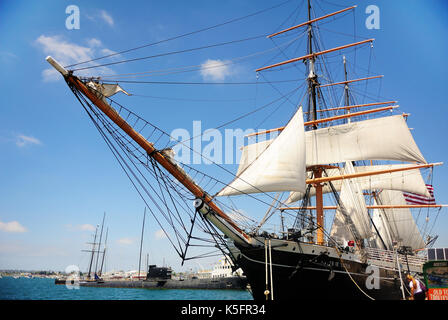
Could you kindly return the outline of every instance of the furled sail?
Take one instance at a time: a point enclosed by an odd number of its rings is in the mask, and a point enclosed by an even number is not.
[[[117,84],[108,84],[100,83],[92,81],[87,82],[87,86],[95,90],[97,94],[97,96],[100,96],[109,97],[119,92],[122,92],[129,96],[130,96],[130,94],[124,90]]]
[[[374,190],[378,189],[397,190],[408,192],[428,197],[431,197],[423,179],[419,169],[414,169],[412,170],[394,172],[357,178],[353,179],[359,184],[363,190]],[[356,173],[372,171],[378,171],[390,169],[403,168],[413,166],[408,164],[392,164],[388,165],[356,166],[354,169]],[[303,198],[304,194],[297,192],[291,192],[289,197],[285,203],[293,203]],[[326,172],[328,176],[335,176],[341,174],[340,169],[327,169]],[[332,182],[333,186],[336,191],[341,191],[342,180],[337,180]],[[323,188],[323,193],[331,193],[332,191],[328,183]],[[313,187],[310,191],[310,196],[315,196],[315,190]]]
[[[280,135],[271,142],[262,152],[251,158],[251,162],[243,168],[238,170],[238,175],[229,185],[224,188],[217,194],[218,196],[235,195],[247,193],[290,191],[305,192],[306,167],[305,162],[306,157],[305,138],[302,107],[300,107]]]
[[[397,241],[399,246],[408,246],[413,248],[414,250],[424,248],[425,244],[416,224],[410,209],[406,208],[383,209],[383,212],[386,219],[391,236],[393,241]],[[384,190],[378,195],[378,205],[407,205],[402,192],[401,191]]]
[[[353,179],[347,179],[342,181],[341,191],[339,196],[342,206],[338,206],[330,235],[333,239],[338,239],[338,242],[345,241],[354,240],[352,234],[348,232],[348,230],[350,223],[344,219],[344,215],[349,216],[359,237],[364,238],[368,238],[372,235],[369,215],[366,206],[362,190],[359,184]],[[345,174],[349,174],[356,173],[351,162],[347,162],[344,168]],[[352,238],[345,238],[348,236],[352,236]]]

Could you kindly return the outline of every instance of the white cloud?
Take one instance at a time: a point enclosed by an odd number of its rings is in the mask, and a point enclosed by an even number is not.
[[[105,48],[101,50],[101,53],[105,55],[113,55],[111,54],[115,55],[118,54],[115,51]]]
[[[114,25],[114,21],[112,17],[109,13],[104,10],[101,10],[100,12],[100,16],[109,26],[113,26]]]
[[[123,245],[130,245],[134,243],[134,239],[130,238],[122,238],[118,240],[117,239],[117,243]]]
[[[74,232],[73,231],[77,232],[78,231],[87,231],[92,232],[96,230],[95,226],[94,226],[90,224],[86,224],[76,225],[68,224],[64,226],[68,229],[67,230]]]
[[[34,137],[30,136],[26,136],[21,134],[16,137],[16,145],[19,147],[24,147],[30,145],[40,145],[42,144],[40,140]]]
[[[86,41],[89,46],[84,46],[69,42],[63,39],[59,36],[49,36],[41,35],[36,39],[36,43],[42,50],[45,54],[50,55],[58,61],[63,66],[91,60],[97,56],[104,55],[103,50],[108,50],[103,45],[101,41],[95,38],[89,39]],[[91,75],[100,76],[106,74],[115,74],[110,68],[104,67],[99,67],[93,69],[81,70],[77,72],[78,75],[87,76]],[[43,80],[47,82],[61,80],[62,78],[54,68],[50,67],[42,71]],[[82,65],[84,67],[96,65],[93,61]]]
[[[154,233],[156,239],[162,239],[167,238],[167,237],[165,233],[162,229],[160,229],[156,231],[155,234]]]
[[[18,222],[17,221],[5,222],[0,221],[0,230],[5,232],[16,233],[22,233],[27,231],[28,230],[24,227]]]
[[[90,224],[83,224],[79,226],[78,225],[78,229],[82,231],[94,231],[96,230],[95,226],[94,226]]]
[[[48,54],[52,54],[55,59],[59,60],[63,63],[77,62],[81,61],[88,60],[92,57],[93,51],[91,48],[82,46],[64,41],[58,36],[48,36],[42,35],[35,41],[42,46],[44,52]]]
[[[200,72],[204,80],[211,80],[215,81],[220,80],[224,80],[224,79],[232,74],[232,72],[228,65],[229,61],[216,59],[218,60],[207,59],[201,66]]]
[[[95,38],[93,38],[87,41],[87,43],[88,43],[90,47],[98,47],[102,46],[102,42],[99,40]]]

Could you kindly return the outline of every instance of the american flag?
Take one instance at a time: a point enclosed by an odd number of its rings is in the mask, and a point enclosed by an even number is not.
[[[426,186],[431,197],[427,197],[420,195],[412,193],[405,193],[404,191],[403,195],[407,203],[407,204],[414,205],[429,205],[436,204],[433,191],[433,186],[431,185],[426,184]]]

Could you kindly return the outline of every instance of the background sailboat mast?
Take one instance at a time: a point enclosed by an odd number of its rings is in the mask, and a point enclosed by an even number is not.
[[[146,206],[144,209],[144,213],[142,227],[141,239],[140,246],[139,261],[138,278],[139,279],[140,279],[141,263],[142,246],[143,244],[144,228],[145,224],[146,210]],[[146,271],[147,273],[147,270]]]
[[[310,22],[308,25],[308,54],[310,55],[309,62],[308,88],[309,90],[309,103],[311,116],[313,121],[317,120],[316,86],[318,85],[317,78],[315,71],[315,64],[314,66],[315,59],[312,43],[313,38],[312,29],[312,23]],[[318,229],[317,230],[317,243],[323,246],[324,242],[324,238],[323,227],[324,222],[323,197],[322,186],[319,182],[314,185],[316,189],[316,220]],[[322,178],[322,168],[317,167],[313,169],[314,174],[314,178]],[[312,0],[308,0],[308,21],[311,21],[311,1]],[[317,129],[317,123],[312,126],[313,131]]]
[[[93,262],[95,250],[96,243],[96,239],[98,230],[98,226],[97,225],[94,237],[94,241],[92,247],[92,253],[89,265],[89,268],[87,278],[90,279],[91,277],[91,270]]]
[[[99,273],[98,272],[98,264],[100,251],[102,238],[104,224],[105,216],[106,213],[104,212],[102,224],[100,235],[99,241],[98,244],[98,252],[95,265],[95,274]]]
[[[100,270],[98,275],[101,276],[102,274],[105,258],[106,251],[107,247],[106,246],[108,234],[108,230],[107,228],[106,232],[104,245],[103,254]]]

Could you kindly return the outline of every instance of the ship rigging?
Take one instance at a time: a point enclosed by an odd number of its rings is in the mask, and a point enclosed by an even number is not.
[[[134,187],[182,260],[219,255],[229,256],[236,267],[242,268],[250,284],[255,299],[294,299],[315,293],[329,298],[338,294],[341,299],[400,299],[404,296],[401,267],[405,260],[408,271],[420,272],[425,258],[415,253],[427,246],[431,239],[424,240],[411,215],[410,208],[439,208],[443,205],[429,204],[407,205],[402,192],[418,195],[431,200],[431,195],[421,173],[422,169],[432,168],[442,163],[427,163],[416,144],[406,122],[407,114],[377,116],[397,109],[396,100],[357,103],[353,97],[353,83],[381,79],[382,75],[350,78],[345,55],[342,61],[344,78],[333,81],[326,68],[326,55],[365,45],[372,46],[374,39],[365,39],[327,49],[321,48],[319,22],[354,10],[356,5],[314,18],[311,0],[305,2],[308,21],[262,36],[272,38],[294,32],[307,39],[306,54],[257,68],[258,75],[302,62],[306,67],[304,83],[278,98],[219,126],[223,127],[256,113],[282,100],[286,101],[302,87],[305,91],[292,116],[284,126],[249,134],[253,138],[267,137],[262,140],[243,146],[241,160],[236,173],[199,154],[232,178],[224,180],[188,164],[176,161],[172,142],[189,148],[185,141],[178,140],[116,101],[112,96],[119,92],[130,94],[119,85],[130,82],[75,76],[76,72],[98,67],[144,60],[156,57],[155,55],[81,67],[83,63],[90,64],[111,55],[65,67],[49,56],[46,60],[62,74],[67,84],[84,109]],[[243,224],[248,219],[232,202],[237,197],[257,201],[268,208],[263,219],[250,228]],[[343,86],[342,105],[327,106],[325,91]],[[282,228],[276,234],[262,229],[275,212],[281,216]],[[168,53],[175,54],[252,40],[257,36]],[[213,251],[191,256],[192,247],[210,247]],[[190,72],[199,69],[196,65],[162,72]],[[331,227],[326,229],[326,211],[335,210]],[[122,54],[154,45],[154,43],[118,52]],[[144,76],[146,72],[123,74],[123,78]],[[283,215],[288,215],[294,223],[285,228]],[[289,2],[288,1],[249,16],[260,14]],[[410,252],[399,254],[399,248],[411,248]],[[326,206],[323,202],[331,198],[334,206]],[[400,222],[396,215],[406,216],[406,223]],[[307,290],[299,291],[293,284],[299,284]],[[255,53],[229,62],[242,61]],[[227,23],[199,30],[203,32]],[[276,138],[266,136],[276,132]],[[291,205],[300,200],[301,206]]]

